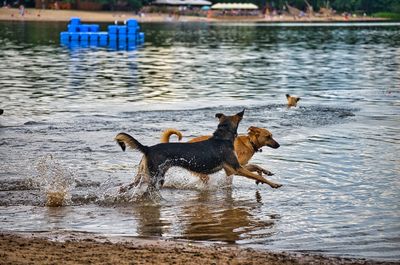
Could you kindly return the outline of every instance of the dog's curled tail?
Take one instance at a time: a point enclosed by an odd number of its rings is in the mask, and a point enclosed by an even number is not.
[[[119,133],[115,138],[115,139],[123,151],[125,151],[126,147],[127,144],[130,148],[138,150],[144,154],[146,154],[148,149],[148,147],[143,145],[140,143],[138,141],[128,134],[124,133]]]
[[[171,135],[175,134],[178,137],[179,141],[182,139],[182,133],[179,131],[175,129],[169,128],[171,129],[166,129],[162,134],[161,139],[161,143],[169,143],[169,139]]]

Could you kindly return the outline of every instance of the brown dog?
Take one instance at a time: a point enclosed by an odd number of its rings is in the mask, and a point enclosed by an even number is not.
[[[248,135],[240,135],[235,138],[234,145],[234,149],[239,161],[240,165],[252,172],[257,172],[261,176],[263,173],[269,176],[274,175],[271,172],[257,165],[253,164],[248,164],[249,161],[256,152],[261,152],[261,149],[264,145],[275,149],[280,147],[279,143],[274,140],[271,133],[265,129],[252,126],[248,128]],[[168,143],[170,136],[174,134],[177,135],[178,139],[181,140],[182,136],[181,132],[175,129],[168,129],[163,132],[161,139],[161,143]],[[188,141],[191,143],[202,141],[209,139],[212,136],[200,136]],[[200,178],[205,182],[207,182],[209,178],[208,175],[201,175]]]
[[[163,186],[166,172],[172,167],[181,167],[203,176],[214,173],[220,170],[224,169],[227,175],[238,175],[246,177],[269,185],[273,188],[278,188],[283,185],[267,180],[262,176],[253,173],[241,166],[235,153],[234,146],[234,141],[237,135],[237,128],[244,115],[244,111],[231,116],[228,116],[217,112],[216,117],[220,120],[217,129],[212,136],[205,140],[192,143],[161,143],[156,145],[150,146],[143,145],[129,134],[123,133],[119,133],[115,139],[124,152],[127,146],[144,153],[139,168],[142,174],[144,174],[144,180],[149,183],[151,189],[158,189]],[[140,180],[138,178],[126,188],[130,189],[138,184]],[[121,191],[127,190],[124,187]]]
[[[288,108],[292,107],[296,107],[297,106],[297,102],[302,98],[295,96],[291,96],[288,94],[286,94],[287,102],[288,102],[287,105]]]

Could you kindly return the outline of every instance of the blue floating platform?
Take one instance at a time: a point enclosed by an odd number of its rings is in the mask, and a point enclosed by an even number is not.
[[[70,25],[77,25],[81,24],[81,22],[80,18],[76,17],[72,17],[70,20]]]
[[[108,25],[107,31],[100,31],[100,26],[97,24],[82,24],[80,18],[75,17],[71,18],[66,31],[60,33],[60,40],[61,44],[70,47],[94,47],[99,46],[104,47],[108,47],[114,50],[123,49],[133,49],[144,43],[144,32],[140,32],[140,27],[136,19],[128,19],[125,23],[125,25]]]

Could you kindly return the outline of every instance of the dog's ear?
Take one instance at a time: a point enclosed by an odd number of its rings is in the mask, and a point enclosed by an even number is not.
[[[286,94],[286,98],[289,99],[290,95],[288,94]]]
[[[236,114],[236,116],[239,116],[242,120],[245,110],[245,109],[242,110],[242,111]]]
[[[299,96],[296,100],[297,103],[301,98]]]
[[[215,113],[215,117],[219,119],[223,117],[224,115],[225,117],[225,115],[221,113],[217,113],[216,115]]]
[[[256,137],[259,133],[258,128],[253,126],[252,126],[248,128],[248,134],[251,135],[256,135]]]

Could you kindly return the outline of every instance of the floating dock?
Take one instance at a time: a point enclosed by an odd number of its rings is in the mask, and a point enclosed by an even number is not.
[[[140,27],[136,19],[129,19],[124,22],[124,25],[110,25],[107,27],[107,31],[100,31],[100,26],[97,24],[82,24],[80,18],[71,18],[71,19],[67,27],[67,31],[60,33],[60,40],[61,44],[70,47],[108,47],[115,50],[120,50],[118,49],[127,50],[125,49],[131,50],[144,43],[145,36],[144,32],[140,32]]]

